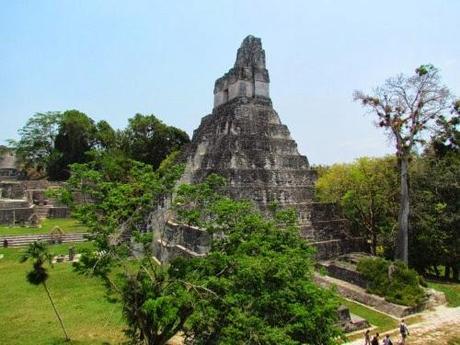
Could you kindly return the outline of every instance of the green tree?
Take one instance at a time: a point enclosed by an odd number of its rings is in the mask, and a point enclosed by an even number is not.
[[[459,115],[455,115],[450,119],[439,119],[439,129],[433,137],[430,145],[422,156],[415,161],[411,170],[413,212],[411,217],[413,238],[411,242],[414,249],[411,253],[411,261],[420,272],[425,272],[431,267],[439,277],[438,265],[444,266],[445,279],[449,279],[451,275],[456,280],[460,280],[460,188],[459,184],[460,178],[460,133],[459,128],[460,120]]]
[[[395,258],[408,264],[408,235],[410,206],[409,199],[409,189],[408,178],[410,158],[417,144],[425,142],[423,135],[430,125],[451,107],[451,96],[449,91],[441,82],[438,70],[431,65],[421,65],[415,72],[413,76],[408,77],[401,74],[386,81],[383,86],[376,88],[373,93],[369,95],[356,90],[353,98],[377,116],[377,125],[385,129],[395,145],[400,171],[400,209],[398,219],[399,229],[396,244]]]
[[[161,209],[164,200],[170,196],[175,182],[180,176],[183,170],[182,166],[173,166],[163,171],[161,175],[150,166],[136,161],[127,161],[126,174],[114,175],[110,172],[112,165],[97,160],[88,163],[71,165],[72,173],[61,193],[61,198],[71,205],[77,218],[84,224],[90,228],[97,252],[89,251],[84,252],[80,261],[75,267],[78,272],[102,278],[111,293],[120,299],[123,309],[123,314],[128,324],[126,333],[135,344],[163,345],[180,330],[192,311],[193,294],[189,292],[190,287],[183,282],[170,278],[168,267],[159,265],[152,257],[152,231],[151,214]],[[143,256],[136,259],[132,257],[133,251],[140,251],[138,246],[131,247],[130,242],[125,240],[130,237],[136,238],[138,243],[143,244]],[[79,196],[78,202],[72,202],[75,195]]]
[[[340,332],[336,325],[337,313],[337,302],[331,291],[321,289],[313,283],[313,262],[312,249],[299,237],[295,211],[276,212],[275,220],[268,220],[253,209],[250,203],[234,201],[222,195],[225,186],[222,177],[212,176],[202,184],[180,186],[177,192],[175,207],[179,221],[202,226],[216,236],[209,256],[189,260],[180,258],[167,265],[158,266],[151,256],[152,235],[149,231],[153,225],[151,215],[162,207],[162,199],[170,196],[176,181],[183,171],[169,162],[163,164],[161,173],[136,161],[125,179],[117,181],[107,180],[105,172],[92,169],[92,163],[72,165],[73,173],[66,186],[68,193],[79,191],[85,202],[74,205],[79,220],[91,228],[97,252],[85,252],[76,268],[79,272],[100,276],[121,299],[124,315],[128,323],[127,334],[133,342],[148,344],[163,344],[179,330],[185,331],[189,342],[196,344],[232,344],[237,343],[260,344],[335,344]],[[133,261],[131,242],[122,241],[126,229],[143,247],[144,257]]]
[[[101,149],[113,149],[117,147],[119,143],[119,133],[113,129],[107,121],[103,120],[96,123],[96,146]]]
[[[316,197],[323,202],[339,203],[346,218],[351,222],[352,228],[357,235],[364,236],[370,241],[372,254],[377,254],[377,246],[384,244],[387,253],[392,250],[391,240],[396,226],[395,221],[395,216],[397,208],[397,174],[396,161],[393,157],[377,158],[371,158],[363,157],[350,164],[335,164],[325,171],[317,181],[316,186]]]
[[[190,287],[179,280],[171,279],[168,269],[154,264],[147,266],[143,266],[133,274],[126,274],[122,289],[123,313],[128,322],[128,329],[126,333],[131,339],[150,345],[164,345],[174,336],[183,329],[184,324],[192,313],[193,309],[193,296],[190,292]]]
[[[11,146],[15,151],[17,156],[23,163],[26,169],[33,169],[42,175],[46,174],[46,169],[55,146],[55,142],[62,116],[61,112],[48,112],[44,113],[35,113],[18,132],[20,137],[19,141],[11,140],[9,142]]]
[[[206,289],[197,296],[194,312],[185,325],[188,344],[335,344],[341,333],[336,325],[338,303],[331,291],[320,288],[313,282],[314,262],[312,248],[299,235],[296,213],[292,210],[276,211],[273,220],[268,219],[253,209],[251,203],[232,200],[222,195],[223,179],[213,175],[201,184],[179,186],[175,205],[178,221],[200,226],[215,234],[209,255],[203,258],[191,259],[179,258],[171,264],[171,273],[177,279],[185,280],[196,286]]]
[[[52,256],[49,252],[45,244],[41,242],[35,242],[30,244],[27,249],[23,255],[20,259],[20,262],[25,262],[29,260],[33,260],[33,269],[27,274],[27,278],[28,282],[34,285],[42,285],[46,292],[58,320],[65,336],[65,341],[70,341],[70,339],[65,328],[61,317],[57,310],[56,306],[52,298],[49,290],[47,286],[46,282],[49,277],[47,270],[43,265],[47,264],[51,265]]]
[[[385,297],[386,300],[393,303],[412,306],[416,306],[423,302],[426,293],[420,285],[421,282],[424,282],[415,270],[407,268],[409,267],[400,261],[395,262],[386,260],[382,258],[375,258],[370,257],[362,258],[357,264],[357,271],[361,273],[366,280],[367,284],[367,290],[371,293]]]
[[[151,165],[157,169],[162,161],[172,152],[181,148],[185,144],[189,142],[189,137],[185,132],[177,128],[165,124],[153,115],[146,115],[136,114],[133,118],[129,119],[128,127],[122,132],[122,146],[125,150],[130,158]]]
[[[83,163],[89,160],[87,154],[95,144],[97,130],[93,120],[85,114],[75,110],[69,110],[63,113],[59,125],[58,133],[56,136],[54,149],[51,154],[51,158],[48,167],[48,175],[51,180],[65,180],[69,178],[70,174],[69,165],[75,163]]]

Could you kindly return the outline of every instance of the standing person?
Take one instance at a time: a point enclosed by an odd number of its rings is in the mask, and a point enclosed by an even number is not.
[[[376,334],[373,338],[371,342],[371,345],[377,345],[381,344],[379,342],[379,333],[376,333]]]
[[[400,325],[399,325],[401,337],[401,344],[405,345],[404,344],[406,343],[406,338],[409,334],[409,331],[404,319],[402,319]]]
[[[391,341],[389,333],[388,335],[387,333],[383,341],[383,345],[393,345],[392,341]]]
[[[364,338],[365,342],[364,345],[371,345],[371,340],[370,331],[368,328],[364,334]]]

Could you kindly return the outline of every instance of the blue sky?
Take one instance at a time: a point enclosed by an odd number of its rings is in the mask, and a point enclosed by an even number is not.
[[[245,35],[252,34],[262,38],[271,79],[271,94],[274,105],[284,123],[288,125],[300,151],[314,164],[327,164],[352,160],[362,155],[379,156],[393,151],[383,132],[373,126],[372,116],[364,114],[364,110],[352,101],[352,92],[356,89],[369,90],[389,77],[401,72],[409,74],[421,63],[431,63],[440,68],[444,81],[456,95],[460,95],[460,27],[459,22],[460,0],[431,1],[255,1],[97,1],[18,1],[0,0],[0,142],[17,136],[17,131],[33,113],[54,110],[79,109],[96,120],[107,119],[115,128],[122,128],[135,113],[154,114],[167,123],[184,129],[190,134],[199,124],[201,118],[212,111],[213,82],[233,65],[237,49]]]

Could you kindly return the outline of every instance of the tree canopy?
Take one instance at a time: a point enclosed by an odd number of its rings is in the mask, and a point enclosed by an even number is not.
[[[357,235],[366,237],[370,241],[372,254],[377,254],[377,247],[380,246],[386,254],[393,253],[393,237],[396,226],[396,219],[398,199],[398,192],[397,163],[395,157],[373,158],[362,157],[349,164],[335,164],[321,174],[316,184],[317,198],[323,202],[332,202],[340,204],[346,218],[350,221],[352,228]]]
[[[189,136],[183,131],[174,127],[165,124],[153,115],[148,115],[136,114],[133,118],[129,119],[128,127],[122,133],[121,143],[122,147],[130,158],[144,163],[152,165],[155,169],[159,167],[160,163],[172,152],[179,149],[183,145],[189,142]]]
[[[175,164],[164,164],[161,174],[149,166],[134,162],[128,176],[121,180],[109,180],[103,171],[93,170],[92,163],[72,165],[72,175],[67,184],[67,193],[79,192],[85,202],[74,204],[77,217],[92,230],[98,251],[85,253],[77,267],[79,272],[101,276],[120,298],[128,325],[127,333],[132,340],[152,344],[163,344],[179,330],[184,331],[188,344],[231,344],[242,342],[249,344],[335,344],[341,333],[336,324],[338,302],[331,291],[320,288],[313,281],[313,250],[299,235],[295,212],[289,210],[277,211],[272,221],[258,213],[249,202],[231,200],[222,194],[225,183],[223,178],[213,175],[201,184],[179,186],[176,194],[174,210],[178,221],[201,226],[214,237],[209,255],[194,259],[178,258],[167,265],[159,265],[151,259],[152,234],[148,230],[150,215],[161,208],[164,197],[171,194],[176,180],[182,172]],[[133,249],[128,242],[118,241],[120,234],[129,229],[139,243],[143,243],[145,255],[137,261],[126,260]],[[114,277],[114,272],[124,272]]]
[[[314,260],[313,251],[306,241],[300,238],[296,212],[292,210],[276,210],[273,219],[268,219],[253,209],[251,203],[231,200],[219,192],[224,185],[220,178],[212,175],[202,184],[181,186],[177,192],[176,207],[179,221],[201,226],[216,234],[208,257],[197,259],[178,259],[171,264],[176,268],[172,273],[179,279],[185,279],[197,286],[204,286],[212,292],[197,300],[194,312],[185,326],[187,340],[192,344],[233,344],[237,343],[254,344],[335,344],[340,333],[336,325],[338,302],[331,291],[320,288],[313,282]]]
[[[107,121],[103,120],[96,122],[85,114],[77,110],[70,110],[63,112],[56,112],[38,113],[32,116],[24,126],[19,131],[20,139],[16,141],[10,139],[10,144],[23,164],[24,168],[33,176],[46,177],[51,180],[67,180],[70,175],[70,165],[74,163],[86,163],[95,159],[108,164],[118,162],[126,162],[130,160],[134,160],[152,165],[156,170],[160,164],[170,153],[180,150],[183,145],[189,142],[188,135],[182,130],[165,124],[153,115],[146,116],[139,114],[130,119],[127,128],[120,130],[114,130]],[[120,172],[119,168],[112,164],[116,171]]]

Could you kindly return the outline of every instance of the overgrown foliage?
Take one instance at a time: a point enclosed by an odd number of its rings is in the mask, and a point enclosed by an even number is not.
[[[420,284],[425,282],[418,275],[416,271],[408,268],[403,262],[399,261],[394,262],[386,260],[382,258],[363,258],[358,262],[357,269],[366,279],[368,283],[367,290],[372,293],[385,297],[386,300],[393,303],[411,306],[415,306],[423,301],[425,296],[424,291]]]
[[[148,226],[150,213],[161,210],[162,200],[170,194],[181,169],[170,163],[163,164],[161,173],[138,162],[132,162],[132,167],[124,180],[112,181],[103,170],[95,170],[91,164],[72,165],[73,173],[67,186],[67,196],[80,193],[84,204],[74,205],[76,214],[83,223],[92,229],[98,251],[85,253],[76,268],[78,272],[102,277],[112,292],[117,294],[122,303],[124,316],[128,322],[126,333],[134,344],[163,344],[179,331],[184,331],[188,344],[335,344],[341,333],[336,324],[338,302],[331,291],[320,288],[313,283],[313,250],[299,236],[295,212],[286,210],[276,212],[273,220],[267,219],[252,208],[251,204],[232,200],[224,196],[225,181],[214,174],[201,184],[179,186],[174,205],[178,221],[199,226],[209,231],[213,236],[211,251],[207,257],[191,259],[179,258],[168,265],[160,265],[151,258],[152,239]],[[129,230],[143,246],[144,257],[136,260],[129,259],[134,249],[127,242],[117,241],[121,223],[123,231]]]
[[[340,333],[336,326],[338,302],[330,291],[319,288],[313,281],[313,250],[299,235],[299,230],[296,224],[296,213],[291,210],[276,211],[272,221],[255,211],[249,203],[231,200],[219,193],[225,186],[221,177],[211,175],[204,183],[193,185],[184,185],[179,188],[175,204],[179,220],[203,227],[214,234],[211,251],[205,259],[178,259],[172,263],[174,276],[211,290],[197,299],[195,310],[185,328],[188,344],[233,344],[237,343],[254,344],[334,344]]]
[[[328,202],[339,203],[345,216],[349,220],[355,235],[367,237],[371,245],[372,254],[384,254],[391,256],[393,249],[394,238],[398,205],[398,187],[397,164],[396,159],[392,157],[376,158],[363,157],[350,164],[335,164],[328,169],[324,169],[316,183],[316,197],[322,202]]]

